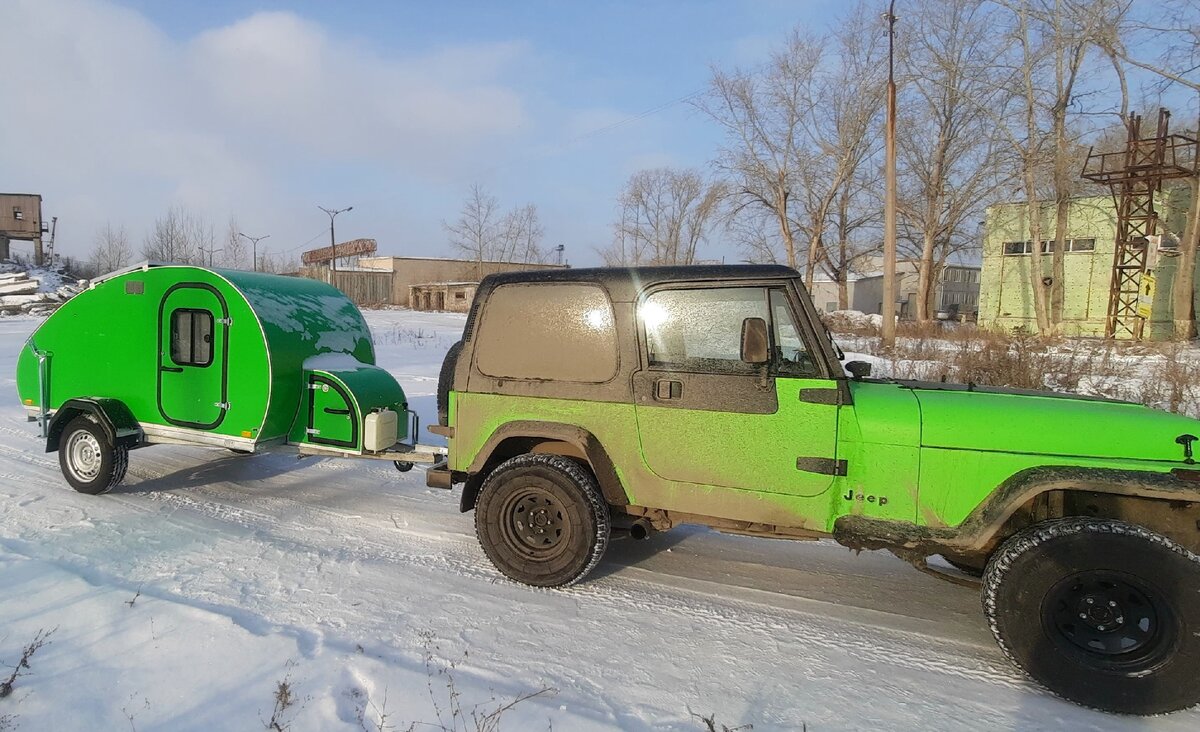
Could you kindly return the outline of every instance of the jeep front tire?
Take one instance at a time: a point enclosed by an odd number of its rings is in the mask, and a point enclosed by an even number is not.
[[[539,587],[560,587],[576,583],[591,571],[605,552],[610,538],[610,512],[594,476],[582,465],[566,457],[548,454],[526,454],[511,459],[498,466],[484,482],[477,502],[475,520],[477,536],[482,549],[497,569],[512,580]]]
[[[1003,651],[1031,677],[1055,693],[1077,703],[1110,712],[1143,715],[1158,714],[1186,708],[1200,702],[1196,671],[1200,664],[1200,558],[1169,539],[1140,526],[1104,519],[1068,518],[1036,524],[1009,538],[991,558],[984,574],[983,605],[990,628]]]

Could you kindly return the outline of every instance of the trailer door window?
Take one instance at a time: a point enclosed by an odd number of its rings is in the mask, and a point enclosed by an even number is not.
[[[209,366],[213,362],[212,341],[214,321],[212,313],[206,310],[192,309],[176,309],[171,316],[171,358],[174,364],[203,367]]]

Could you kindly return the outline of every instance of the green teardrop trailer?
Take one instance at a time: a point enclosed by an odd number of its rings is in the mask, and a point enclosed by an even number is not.
[[[360,311],[344,294],[329,285],[310,279],[188,266],[143,263],[98,279],[50,316],[30,337],[18,358],[17,392],[31,417],[40,421],[48,452],[57,451],[64,476],[75,489],[89,493],[104,493],[124,477],[129,449],[157,443],[207,445],[248,453],[287,444],[303,454],[392,459],[401,470],[440,458],[440,449],[403,443],[418,428],[401,387],[389,373],[375,365],[373,340]]]

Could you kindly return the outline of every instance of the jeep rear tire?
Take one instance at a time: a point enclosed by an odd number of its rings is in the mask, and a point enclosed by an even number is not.
[[[1085,518],[1069,518],[1039,523],[1009,538],[991,558],[984,574],[983,606],[990,628],[1004,653],[1038,682],[1062,697],[1086,706],[1117,713],[1147,715],[1174,711],[1200,703],[1200,685],[1196,681],[1196,670],[1200,665],[1200,558],[1169,539],[1145,528],[1117,521]]]
[[[592,570],[607,549],[611,531],[610,512],[595,478],[585,467],[566,457],[548,454],[527,454],[510,459],[496,468],[485,481],[477,502],[475,520],[477,536],[482,549],[497,569],[512,580],[539,587],[560,587],[576,583]]]
[[[69,484],[78,492],[92,495],[105,494],[124,479],[128,463],[128,448],[124,445],[113,445],[100,425],[88,416],[80,415],[71,420],[64,429],[60,438],[58,453],[61,471]]]

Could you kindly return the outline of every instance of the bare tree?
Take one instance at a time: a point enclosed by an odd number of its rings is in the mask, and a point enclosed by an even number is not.
[[[796,186],[795,175],[802,165],[799,129],[803,119],[810,114],[813,96],[808,86],[822,60],[823,40],[794,31],[784,49],[774,53],[762,71],[736,70],[732,72],[713,71],[709,92],[695,104],[724,129],[726,140],[715,165],[728,181],[735,214],[746,208],[758,208],[770,214],[784,249],[787,264],[795,269],[798,262],[790,211]]]
[[[240,233],[240,227],[236,218],[230,216],[223,245],[223,255],[220,260],[223,265],[232,269],[252,269],[251,255],[243,238]]]
[[[761,209],[757,210],[745,209],[737,215],[724,215],[719,218],[724,236],[742,252],[745,263],[774,264],[781,264],[780,257],[779,232],[772,214]]]
[[[111,223],[107,223],[97,231],[94,240],[94,246],[90,259],[90,265],[97,274],[101,274],[114,271],[129,265],[132,259],[133,253],[129,243],[128,233],[123,225],[114,228]]]
[[[500,217],[498,200],[477,183],[472,185],[457,220],[453,223],[443,222],[443,227],[448,234],[451,247],[463,255],[477,261],[479,279],[483,276],[483,261],[491,256],[496,244]]]
[[[478,277],[483,278],[483,261],[540,262],[546,258],[540,246],[544,233],[541,226],[536,205],[529,204],[502,214],[498,200],[479,184],[473,184],[464,203],[457,220],[452,223],[443,221],[443,228],[448,234],[451,247],[463,255],[475,260],[478,264]]]
[[[1161,79],[1160,90],[1176,84],[1200,94],[1200,3],[1196,0],[1164,0],[1138,7],[1128,0],[1124,0],[1119,15],[1119,22],[1107,23],[1104,47],[1126,63],[1155,75]],[[1153,48],[1158,54],[1147,53]]]
[[[508,212],[501,218],[497,229],[496,244],[498,250],[493,254],[494,258],[500,261],[534,263],[542,263],[546,256],[541,247],[544,231],[540,223],[536,204],[528,204]]]
[[[853,232],[879,215],[871,210],[879,202],[865,179],[877,175],[880,149],[880,114],[885,91],[886,45],[878,16],[864,4],[858,5],[824,44],[829,55],[808,81],[807,92],[812,100],[798,126],[801,152],[795,177],[801,188],[791,219],[792,227],[808,236],[808,246],[804,269],[806,285],[811,289],[818,266],[839,285],[839,300],[847,300],[847,278],[852,263],[861,255],[852,239]],[[826,239],[832,234],[835,240],[833,247]]]
[[[619,198],[621,217],[614,224],[614,243],[600,254],[609,265],[688,265],[696,263],[698,248],[705,241],[715,220],[723,192],[723,185],[707,182],[699,171],[685,169],[659,168],[640,171],[629,178]]]
[[[192,264],[208,264],[216,251],[215,243],[216,239],[212,225],[206,219],[179,206],[173,206],[161,217],[155,220],[152,230],[144,239],[142,250],[143,257],[151,260],[175,263]]]
[[[975,247],[974,223],[1010,176],[1002,174],[998,147],[1000,143],[990,116],[983,111],[993,106],[999,85],[998,60],[1005,49],[995,31],[996,10],[969,0],[924,0],[913,7],[910,26],[921,31],[903,35],[901,121],[904,132],[897,140],[902,183],[899,210],[905,248],[919,260],[916,319],[928,322],[934,308],[935,283],[951,254]]]

